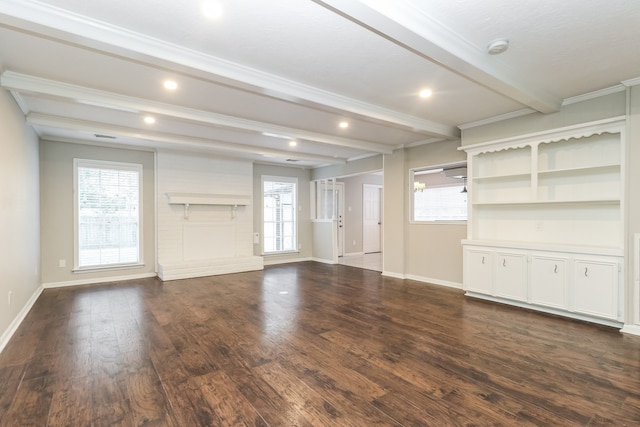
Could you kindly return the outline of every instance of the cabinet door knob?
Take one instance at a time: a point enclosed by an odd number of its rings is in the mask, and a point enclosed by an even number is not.
[[[588,277],[588,267],[585,267],[584,276],[587,277]]]
[[[506,258],[503,258],[503,264],[502,262],[503,267],[506,267]]]
[[[485,258],[483,255],[482,260],[482,264],[485,264]]]
[[[554,273],[556,273],[557,275],[558,269],[557,263],[554,267]]]

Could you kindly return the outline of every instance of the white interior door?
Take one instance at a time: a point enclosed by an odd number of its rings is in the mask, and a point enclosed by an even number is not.
[[[373,253],[381,251],[382,221],[382,211],[381,207],[382,197],[382,186],[377,185],[363,184],[363,253]]]

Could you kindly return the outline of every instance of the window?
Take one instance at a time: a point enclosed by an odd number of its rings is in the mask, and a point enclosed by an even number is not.
[[[338,214],[336,211],[337,207],[337,195],[340,190],[340,183],[336,183],[335,178],[312,182],[312,194],[315,194],[315,214],[313,218],[323,220],[337,218]],[[312,206],[312,212],[314,209]]]
[[[142,165],[100,161],[74,159],[75,215],[75,269],[87,269],[114,266],[122,266],[141,263],[141,219]]]
[[[411,170],[411,178],[413,195],[412,214],[412,220],[418,222],[455,221],[467,221],[467,213],[466,170],[466,165],[454,165],[444,168],[430,168]]]
[[[297,220],[296,216],[297,196],[297,179],[293,178],[273,177],[263,176],[263,253],[271,253],[288,252],[297,250]]]

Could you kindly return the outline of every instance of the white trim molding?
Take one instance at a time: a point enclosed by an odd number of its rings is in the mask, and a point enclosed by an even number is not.
[[[49,289],[65,287],[69,287],[87,285],[103,284],[117,282],[157,277],[157,273],[142,273],[140,274],[128,275],[109,277],[102,277],[90,279],[84,279],[69,281],[53,282],[45,283],[41,286],[45,289]]]
[[[424,277],[420,276],[410,275],[405,275],[406,280],[412,280],[426,283],[441,286],[462,290],[463,288],[462,282],[460,283],[431,278]]]
[[[246,257],[222,258],[197,261],[191,261],[171,263],[164,263],[160,262],[158,268],[158,277],[163,281],[167,281],[191,278],[202,277],[226,274],[252,271],[263,270],[263,257],[259,256],[250,256]]]
[[[41,294],[43,290],[43,286],[39,286],[24,306],[5,331],[0,338],[0,353],[2,352],[25,318]]]

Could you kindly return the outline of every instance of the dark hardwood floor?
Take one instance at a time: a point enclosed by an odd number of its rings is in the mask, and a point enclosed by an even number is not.
[[[162,283],[156,279],[80,287],[45,290],[0,357],[0,426],[244,426],[446,426],[451,425],[629,426],[640,426],[640,337],[626,336],[613,329],[466,298],[461,291],[410,281],[385,278],[373,271],[310,262],[268,267],[263,271]]]

